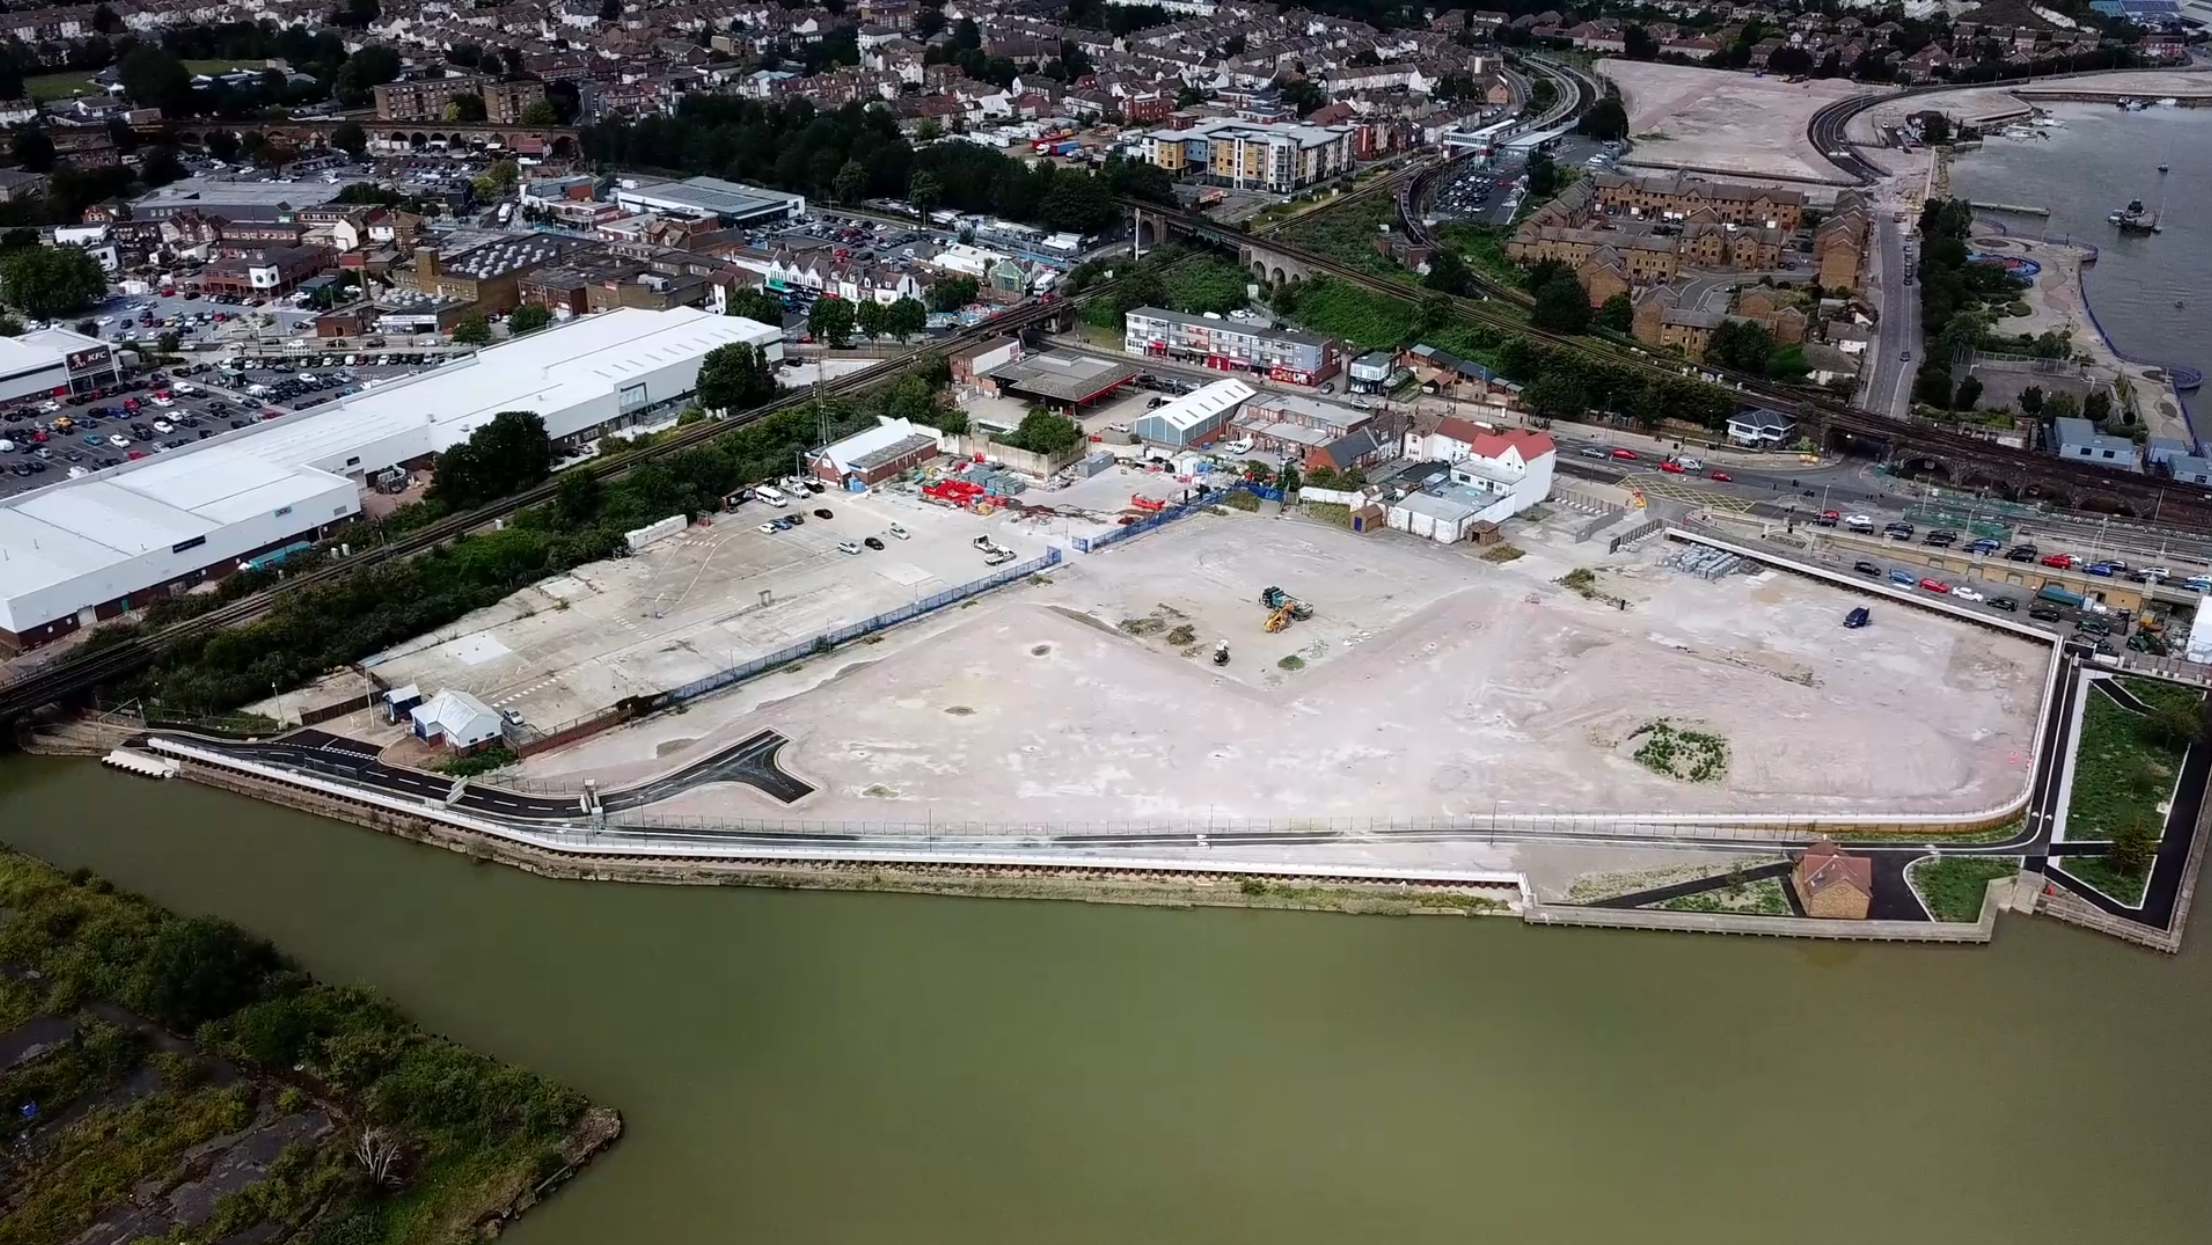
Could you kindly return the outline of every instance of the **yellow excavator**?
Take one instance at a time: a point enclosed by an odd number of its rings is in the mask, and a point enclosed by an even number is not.
[[[1264,624],[1264,630],[1269,633],[1279,632],[1295,620],[1303,620],[1312,617],[1312,607],[1292,597],[1277,586],[1264,588],[1258,600],[1270,613]]]

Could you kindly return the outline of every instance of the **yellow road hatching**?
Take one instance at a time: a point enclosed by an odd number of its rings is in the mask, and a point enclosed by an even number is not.
[[[1748,513],[1754,504],[1751,500],[1730,495],[1718,490],[1696,486],[1669,474],[1656,473],[1652,476],[1637,480],[1633,485],[1623,480],[1624,485],[1637,488],[1647,495],[1715,510],[1723,510],[1735,513]]]

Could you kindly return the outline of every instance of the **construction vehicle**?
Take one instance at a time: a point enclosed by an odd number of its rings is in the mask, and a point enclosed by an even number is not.
[[[1218,666],[1223,666],[1229,663],[1229,644],[1225,639],[1219,642],[1213,656],[1213,662]]]
[[[1311,606],[1291,596],[1278,587],[1270,586],[1263,590],[1259,597],[1259,603],[1271,610],[1287,610],[1291,618],[1302,621],[1312,616]]]

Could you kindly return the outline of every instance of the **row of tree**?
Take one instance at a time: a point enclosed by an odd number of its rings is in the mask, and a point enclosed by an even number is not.
[[[767,103],[733,96],[689,96],[674,116],[608,120],[583,131],[585,154],[604,165],[721,176],[849,204],[876,197],[906,199],[923,209],[942,206],[1083,233],[1097,232],[1115,218],[1112,196],[1123,195],[1172,202],[1172,185],[1165,172],[1145,163],[1110,158],[1097,173],[1041,162],[1031,169],[995,149],[964,141],[943,141],[915,149],[901,133],[897,119],[883,105],[853,102],[827,112],[802,99]]]

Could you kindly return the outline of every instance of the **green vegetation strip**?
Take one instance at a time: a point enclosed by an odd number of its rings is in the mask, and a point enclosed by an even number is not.
[[[1663,910],[1692,912],[1787,916],[1791,911],[1780,880],[1768,878],[1751,881],[1733,881],[1716,889],[1679,896],[1652,906]]]
[[[1628,736],[1630,740],[1643,739],[1632,756],[1637,762],[1655,773],[1689,782],[1716,782],[1725,775],[1729,760],[1729,746],[1726,738],[1677,725],[1666,719],[1656,719],[1639,727]]]
[[[2154,844],[2163,824],[2159,806],[2170,798],[2190,736],[2194,731],[2201,693],[2167,684],[2149,684],[2146,689],[2129,688],[2153,707],[2150,716],[2133,713],[2102,693],[2092,693],[2086,702],[2067,813],[2066,837],[2070,841],[2117,841],[2130,834],[2148,835]]]
[[[1988,882],[2017,874],[2021,863],[2018,857],[1977,856],[1925,859],[1914,863],[1908,871],[1908,879],[1932,916],[1938,921],[1973,922],[1980,918]]]
[[[2115,864],[2111,858],[2100,856],[2070,856],[2056,857],[2058,866],[2072,877],[2123,904],[2135,906],[2141,903],[2146,891],[2150,871],[2147,866],[2130,870]]]
[[[6,1154],[6,1184],[0,1187],[0,1245],[53,1245],[124,1212],[151,1214],[169,1229],[162,1241],[202,1245],[266,1226],[265,1238],[323,1245],[401,1245],[481,1239],[620,1130],[616,1118],[563,1087],[424,1032],[369,990],[321,985],[266,942],[218,918],[180,917],[79,870],[69,875],[0,848],[0,962],[16,976],[0,979],[0,1033],[39,1013],[76,1019],[76,1034],[0,1076],[0,1151]],[[169,1191],[205,1172],[213,1154],[263,1129],[289,1126],[290,1139],[261,1178],[222,1194],[201,1221],[169,1223]],[[192,1039],[190,1052],[154,1051],[154,1025]],[[93,1004],[111,1004],[151,1023],[140,1026],[83,1014]]]

